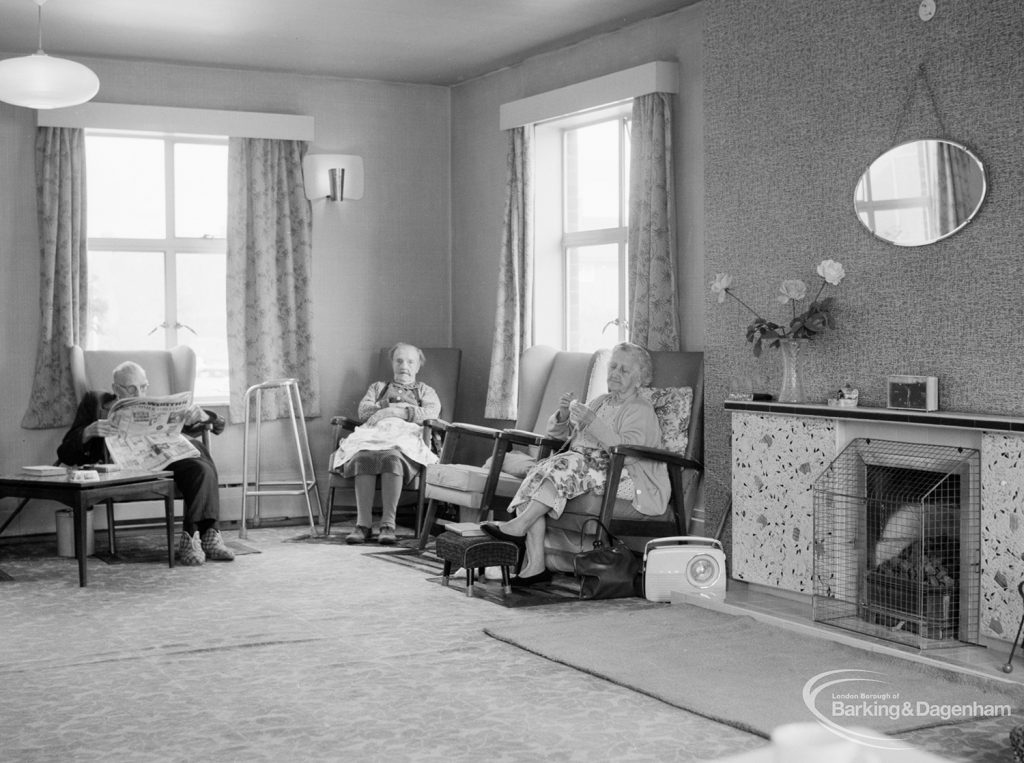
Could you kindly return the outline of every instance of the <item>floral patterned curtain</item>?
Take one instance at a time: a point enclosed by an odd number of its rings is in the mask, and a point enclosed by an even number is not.
[[[652,93],[634,99],[632,112],[628,247],[629,251],[630,341],[653,350],[679,351],[679,335],[676,278],[676,244],[672,133],[672,107],[674,96],[668,93]]]
[[[308,145],[301,141],[231,138],[229,142],[228,230],[227,239],[227,309],[230,403],[230,417],[233,422],[244,421],[244,393],[250,385],[281,378],[297,378],[306,417],[320,415],[319,371],[313,350],[311,307],[312,224],[310,202],[305,198],[301,163]],[[264,419],[288,417],[287,398],[268,394],[263,403]]]
[[[520,356],[532,343],[533,291],[533,235],[531,145],[533,127],[518,127],[507,131],[506,177],[507,182],[494,335],[485,410],[485,418],[514,420],[517,416],[517,399]]]
[[[66,426],[72,421],[77,404],[72,383],[68,347],[81,342],[86,319],[87,285],[86,177],[84,131],[78,128],[38,127],[36,136],[35,159],[40,255],[40,311],[41,321],[31,398],[21,424],[23,428],[40,429]]]

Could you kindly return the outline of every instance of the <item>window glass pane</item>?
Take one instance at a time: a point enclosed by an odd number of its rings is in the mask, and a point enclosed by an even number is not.
[[[175,187],[175,222],[176,236],[184,238],[225,238],[227,213],[227,168],[228,154],[226,145],[176,143],[174,149]]]
[[[869,170],[871,199],[876,200],[899,199],[926,195],[927,180],[920,172],[928,163],[925,149],[917,144],[909,144],[890,150],[892,161],[884,163],[874,163]]]
[[[623,137],[623,164],[624,168],[623,185],[621,196],[621,210],[620,225],[628,228],[629,214],[629,193],[631,174],[631,132],[632,126],[631,119],[626,119],[622,121]]]
[[[620,120],[611,120],[566,131],[565,136],[566,210],[565,230],[569,232],[616,227],[620,225],[619,209],[620,205],[619,181],[620,177],[619,134]]]
[[[164,333],[159,327],[164,320],[164,268],[162,252],[117,252],[89,251],[88,256],[88,293],[87,346],[91,349],[164,349]]]
[[[189,254],[179,253],[177,259],[177,288],[178,320],[183,326],[178,329],[178,341],[194,348],[197,358],[197,371],[195,394],[196,399],[228,399],[228,367],[226,333],[226,308],[225,304],[226,258],[224,254]]]
[[[618,341],[618,329],[613,325],[604,330],[607,323],[619,317],[619,247],[616,243],[594,246],[574,247],[567,249],[567,350],[588,352],[604,347],[610,347]]]
[[[162,238],[166,236],[165,202],[164,142],[158,139],[127,137],[86,135],[86,145],[88,213],[88,236],[95,238]]]
[[[888,240],[914,240],[927,237],[930,229],[927,211],[922,207],[912,208],[880,210],[874,211],[874,222],[876,234]]]

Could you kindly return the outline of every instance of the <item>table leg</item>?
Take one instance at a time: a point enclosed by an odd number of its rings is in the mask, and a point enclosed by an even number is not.
[[[174,499],[172,495],[165,495],[164,500],[165,505],[166,527],[168,547],[168,561],[169,567],[174,567],[174,556],[175,552],[174,543]]]
[[[72,508],[73,512],[75,546],[79,569],[80,587],[87,587],[87,562],[86,558],[87,544],[87,527],[86,514],[88,507],[84,505],[83,500],[79,497]]]
[[[9,526],[31,500],[30,498],[23,498],[15,508],[13,512],[4,522],[0,527],[0,535]]]
[[[108,552],[111,557],[116,556],[116,545],[114,519],[114,514],[113,501],[109,500],[105,502],[106,507],[107,521]]]

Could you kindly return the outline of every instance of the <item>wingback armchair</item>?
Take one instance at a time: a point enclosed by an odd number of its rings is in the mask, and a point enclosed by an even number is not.
[[[114,369],[123,362],[130,360],[136,362],[144,368],[149,386],[147,393],[151,397],[171,395],[183,392],[193,392],[196,375],[196,355],[192,348],[182,344],[167,350],[87,350],[75,344],[69,352],[72,381],[76,396],[80,401],[88,391],[111,390]],[[116,554],[116,526],[113,501],[106,501],[107,527],[109,553]],[[219,416],[202,426],[201,439],[208,447],[210,430],[216,434],[222,431],[226,422]],[[176,489],[176,498],[181,499],[181,494]]]

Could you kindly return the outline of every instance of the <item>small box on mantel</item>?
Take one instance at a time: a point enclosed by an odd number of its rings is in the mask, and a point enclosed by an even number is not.
[[[887,394],[887,407],[891,409],[902,409],[926,411],[938,411],[938,378],[933,376],[895,375],[888,377]]]

